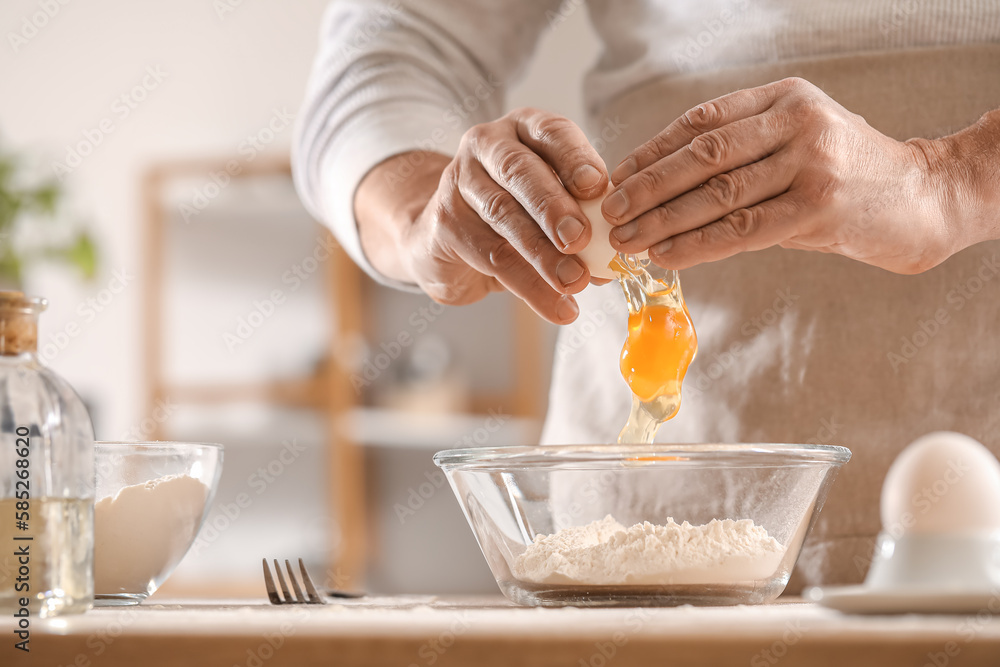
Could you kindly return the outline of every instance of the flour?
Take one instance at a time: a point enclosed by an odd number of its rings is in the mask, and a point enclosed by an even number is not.
[[[94,530],[95,534],[94,580],[95,594],[150,593],[161,583],[183,557],[193,541],[200,526],[209,490],[201,481],[186,475],[168,475],[145,483],[123,487],[113,496],[104,497],[95,504]]]
[[[626,528],[609,515],[584,526],[565,528],[552,535],[540,535],[513,563],[512,572],[516,578],[524,582],[540,584],[639,585],[700,584],[734,583],[770,578],[777,571],[786,549],[752,520],[714,520],[704,525],[678,524],[670,517],[663,526],[646,522]]]

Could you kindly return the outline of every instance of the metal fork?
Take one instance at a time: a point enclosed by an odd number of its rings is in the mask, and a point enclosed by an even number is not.
[[[302,583],[308,595],[304,595],[289,560],[284,561],[294,594],[294,599],[288,587],[277,559],[273,559],[275,574],[278,580],[283,598],[276,587],[266,558],[263,558],[263,570],[266,588],[270,602],[275,605],[292,604],[326,604],[317,591],[304,565],[303,560],[299,557],[298,562],[302,577]]]

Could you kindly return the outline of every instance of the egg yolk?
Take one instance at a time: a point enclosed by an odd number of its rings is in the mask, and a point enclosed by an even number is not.
[[[622,374],[634,394],[643,402],[650,402],[663,395],[680,395],[681,383],[694,356],[697,344],[692,324],[686,308],[681,309],[659,305],[650,305],[635,313],[630,313],[628,320],[628,336],[621,354],[620,365]]]

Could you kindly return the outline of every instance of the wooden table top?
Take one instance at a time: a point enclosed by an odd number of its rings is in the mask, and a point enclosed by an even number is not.
[[[30,654],[13,649],[12,618],[0,619],[0,665],[51,667],[154,667],[181,665],[188,667],[311,667],[315,665],[395,665],[402,667],[515,664],[528,666],[617,667],[649,664],[795,666],[1000,666],[1000,617],[984,612],[978,616],[847,616],[799,600],[757,607],[583,609],[514,607],[500,598],[395,597],[372,598],[318,606],[271,606],[263,602],[163,602],[127,608],[99,608],[80,616],[31,621]]]

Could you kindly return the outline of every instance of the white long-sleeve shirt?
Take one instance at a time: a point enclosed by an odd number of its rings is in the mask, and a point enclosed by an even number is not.
[[[589,135],[604,127],[616,128],[601,150],[610,165],[686,110],[718,95],[793,75],[804,76],[882,132],[897,139],[940,136],[973,123],[983,112],[1000,107],[1000,3],[993,0],[610,0],[572,0],[563,6],[544,0],[425,0],[392,4],[335,1],[327,16],[298,137],[294,164],[298,188],[313,214],[328,223],[357,263],[384,283],[362,254],[352,208],[354,189],[370,168],[391,155],[417,149],[452,152],[466,128],[502,114],[506,87],[522,72],[541,33],[568,11],[587,11],[604,45],[603,53],[584,81]],[[818,442],[847,445],[855,455],[840,476],[798,563],[802,582],[858,581],[874,545],[881,480],[893,458],[910,440],[931,430],[964,431],[1000,453],[1000,243],[990,241],[962,251],[940,266],[919,276],[898,276],[837,256],[772,248],[685,270],[681,279],[699,339],[699,353],[688,374],[680,414],[662,428],[657,440],[697,442]],[[626,307],[616,284],[588,288],[579,295],[581,317],[560,331],[543,443],[612,443],[628,414],[629,392],[618,371],[618,355],[625,331]],[[643,498],[622,489],[617,501],[632,506]]]

